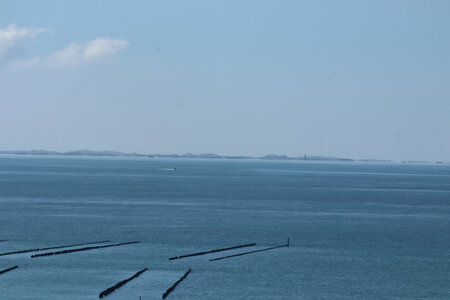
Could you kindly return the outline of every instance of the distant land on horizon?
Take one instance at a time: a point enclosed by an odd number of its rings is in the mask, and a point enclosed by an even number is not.
[[[392,162],[392,160],[370,159],[357,159],[333,157],[321,156],[307,156],[307,155],[296,157],[290,157],[286,155],[282,155],[270,154],[258,157],[252,156],[231,156],[208,153],[200,154],[193,154],[189,153],[183,154],[150,154],[128,153],[112,151],[77,150],[64,152],[44,150],[0,150],[0,154],[27,155],[49,155],[72,156],[88,156],[111,157],[130,157],[163,158],[184,158],[217,159],[251,159],[274,160],[298,160],[321,161],[363,161],[386,162]],[[426,163],[430,161],[401,161],[405,163]],[[443,163],[445,162],[439,161],[438,163]]]

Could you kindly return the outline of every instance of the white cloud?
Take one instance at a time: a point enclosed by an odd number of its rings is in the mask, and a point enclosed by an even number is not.
[[[11,24],[5,29],[0,29],[0,67],[10,62],[23,56],[26,52],[28,44],[40,33],[47,30],[43,28],[31,27],[16,28],[15,24]]]
[[[0,29],[0,67],[7,65],[14,67],[24,68],[34,66],[53,67],[57,68],[84,65],[90,64],[96,62],[110,59],[119,52],[124,50],[130,45],[126,40],[104,37],[100,37],[86,43],[72,43],[66,48],[56,52],[44,58],[35,57],[27,60],[21,59],[27,51],[30,42],[40,33],[46,30],[42,28],[30,27],[17,28],[14,24],[10,24],[6,29]]]
[[[125,40],[109,38],[98,38],[84,44],[73,43],[66,48],[51,55],[45,59],[44,59],[42,63],[47,66],[56,67],[61,67],[83,65],[106,59],[127,48],[129,44]]]

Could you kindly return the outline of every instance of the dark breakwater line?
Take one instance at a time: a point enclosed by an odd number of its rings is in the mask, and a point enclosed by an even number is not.
[[[230,250],[247,247],[255,246],[257,244],[255,243],[251,243],[249,244],[241,245],[225,248],[218,249],[207,251],[195,253],[179,256],[177,256],[169,258],[169,260],[173,260],[180,259],[188,257],[203,255],[224,251]]]
[[[70,247],[80,246],[84,245],[95,244],[106,243],[111,242],[108,240],[104,240],[106,241],[89,242],[85,243],[73,244],[69,245],[57,246],[43,248],[39,248],[23,250],[8,252],[4,253],[0,253],[0,256],[9,255],[26,253],[31,252],[35,252],[48,250],[65,248]]]
[[[0,270],[0,274],[2,274],[8,272],[17,268],[19,267],[17,265],[3,270]]]
[[[128,242],[115,244],[99,246],[95,246],[80,248],[64,250],[60,251],[43,253],[39,254],[32,255],[31,258],[46,256],[50,256],[54,255],[65,254],[69,253],[85,251],[97,249],[112,247],[132,244],[139,243],[139,241],[134,241],[132,242]]]
[[[176,287],[179,283],[180,283],[190,274],[191,270],[192,269],[188,269],[188,271],[177,281],[162,295],[162,299],[165,299]]]
[[[146,268],[144,268],[132,276],[126,279],[121,281],[115,285],[103,291],[99,294],[99,298],[102,298],[108,295],[121,287],[130,281],[138,277],[148,269]]]
[[[288,240],[287,244],[271,247],[257,250],[246,252],[236,254],[222,257],[211,259],[208,261],[216,261],[228,258],[236,257],[250,254],[260,252],[271,250],[284,247],[289,247],[289,237]]]
[[[0,242],[6,242],[8,240],[0,240]]]

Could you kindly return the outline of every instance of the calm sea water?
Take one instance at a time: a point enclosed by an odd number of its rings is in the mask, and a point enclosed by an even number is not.
[[[0,156],[0,241],[0,252],[108,239],[115,242],[141,240],[139,244],[33,259],[28,254],[0,256],[0,270],[18,264],[19,269],[0,275],[0,299],[97,299],[100,292],[145,267],[149,270],[105,299],[160,299],[163,292],[190,267],[193,271],[167,299],[450,299],[450,165],[343,162],[301,162],[226,160],[209,160]],[[290,247],[213,262],[208,259],[228,254],[221,253],[169,262],[171,256],[253,242],[258,243],[256,249],[284,244],[288,236],[292,242]]]

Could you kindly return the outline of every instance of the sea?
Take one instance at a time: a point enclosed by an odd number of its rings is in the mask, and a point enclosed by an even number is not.
[[[206,159],[0,155],[0,253],[21,250],[111,240],[109,244],[136,241],[140,243],[34,258],[30,256],[44,251],[0,256],[0,270],[17,265],[16,269],[0,275],[0,299],[98,299],[100,292],[146,268],[146,272],[110,294],[105,299],[161,299],[163,293],[190,268],[191,272],[166,299],[450,299],[450,164],[341,161],[292,161],[229,159]],[[170,257],[234,246],[256,242],[255,246],[174,260]],[[289,237],[289,246],[211,262],[214,258],[286,244]]]

